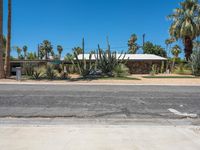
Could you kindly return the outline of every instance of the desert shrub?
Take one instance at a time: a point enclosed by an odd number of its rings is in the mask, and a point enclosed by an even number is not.
[[[180,64],[177,66],[175,68],[173,72],[173,73],[183,75],[191,75],[192,73],[191,67],[189,66],[187,65],[189,64],[180,63],[182,64]]]
[[[118,64],[114,69],[114,76],[117,77],[125,77],[129,75],[129,69],[126,65],[122,64]]]
[[[28,76],[32,76],[34,73],[34,69],[36,66],[36,64],[32,63],[24,63],[23,68],[23,70],[24,74]]]
[[[154,75],[158,74],[159,70],[158,72],[158,68],[156,64],[153,64],[151,70],[150,74],[153,76],[156,76]]]
[[[67,73],[63,71],[59,74],[59,78],[62,80],[67,79],[69,79],[68,73]]]
[[[198,76],[200,76],[200,48],[199,47],[197,48],[196,49],[191,56],[190,63],[192,69],[193,75]]]
[[[57,75],[58,75],[58,71],[56,70],[55,69],[53,65],[52,64],[48,64],[45,71],[45,76],[46,74],[47,79],[51,80],[56,79]]]

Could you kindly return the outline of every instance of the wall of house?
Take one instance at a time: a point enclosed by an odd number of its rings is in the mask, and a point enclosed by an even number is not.
[[[160,70],[162,65],[162,61],[152,61],[149,60],[145,61],[130,61],[126,63],[128,64],[126,64],[129,69],[130,69],[130,73],[133,74],[149,74],[152,70],[152,65],[155,65],[153,64],[157,65],[158,70]]]

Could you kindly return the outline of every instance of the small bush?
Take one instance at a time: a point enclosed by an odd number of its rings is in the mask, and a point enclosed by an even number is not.
[[[118,64],[114,69],[114,73],[113,73],[115,77],[125,77],[129,75],[129,68],[127,67],[123,64]]]
[[[190,64],[192,69],[193,75],[198,76],[200,76],[200,48],[199,47],[197,48],[196,49],[193,53],[190,60]]]

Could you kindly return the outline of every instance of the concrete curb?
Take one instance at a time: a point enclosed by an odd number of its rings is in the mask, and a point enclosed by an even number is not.
[[[199,87],[200,85],[200,84],[161,84],[163,83],[159,84],[147,84],[149,83],[144,84],[140,84],[136,83],[138,84],[130,83],[90,83],[92,82],[88,83],[83,83],[79,82],[73,83],[69,82],[71,83],[67,83],[51,82],[52,83],[48,82],[35,83],[31,82],[0,82],[0,85],[119,85],[124,86],[122,85],[127,86],[127,85],[138,86],[195,86]]]

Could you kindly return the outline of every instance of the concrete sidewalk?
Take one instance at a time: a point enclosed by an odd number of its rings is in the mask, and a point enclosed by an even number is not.
[[[193,126],[174,126],[130,125],[50,125],[52,126],[42,125],[37,126],[35,125],[18,125],[14,126],[0,125],[0,149],[3,150],[200,150],[200,128]]]

